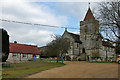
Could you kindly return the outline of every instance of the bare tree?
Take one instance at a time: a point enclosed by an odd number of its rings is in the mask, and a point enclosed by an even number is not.
[[[116,0],[112,0],[109,2],[104,2],[98,3],[99,7],[98,6],[98,10],[96,14],[98,15],[96,16],[100,23],[100,29],[104,30],[104,32],[105,32],[107,37],[106,38],[107,40],[112,42],[115,43],[116,43],[117,49],[120,49],[120,1]]]
[[[64,39],[60,37],[62,36],[55,36],[55,40],[54,40],[47,45],[46,49],[46,53],[48,56],[55,57],[60,56],[61,57],[63,53],[67,53],[68,50],[70,46],[69,42],[68,42]]]

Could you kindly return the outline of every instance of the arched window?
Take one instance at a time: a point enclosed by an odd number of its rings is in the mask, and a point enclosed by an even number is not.
[[[82,53],[85,53],[85,48],[83,48],[82,51]]]
[[[87,36],[86,35],[87,35],[88,27],[86,25],[84,28],[84,34],[85,32],[84,37],[84,39],[87,40]]]

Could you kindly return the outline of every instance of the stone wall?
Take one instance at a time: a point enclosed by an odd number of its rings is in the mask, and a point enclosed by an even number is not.
[[[76,58],[78,54],[79,56],[80,44],[75,42],[75,41],[72,37],[71,35],[66,32],[64,32],[64,35],[63,33],[62,38],[66,38],[69,39],[70,43],[70,49],[68,50],[68,54],[71,58],[72,60],[75,56]]]
[[[96,38],[99,34],[98,35],[99,31],[99,22],[96,20],[91,20],[87,21],[81,21],[80,24],[80,39],[82,42],[81,50],[82,49],[84,48],[85,50],[86,55],[89,56],[93,56],[90,54],[92,54],[94,50],[94,53],[99,53],[99,50],[96,48],[99,48],[99,41],[96,41]]]

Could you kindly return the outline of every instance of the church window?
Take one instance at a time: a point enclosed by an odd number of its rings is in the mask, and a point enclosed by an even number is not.
[[[85,35],[85,41],[87,38],[85,33]]]
[[[87,26],[85,26],[84,29],[85,33],[84,31],[85,34],[84,35],[85,40],[87,40],[87,35],[86,37],[87,33]]]
[[[82,51],[82,53],[85,53],[85,48],[83,48]]]
[[[77,43],[77,48],[79,48],[79,43]]]

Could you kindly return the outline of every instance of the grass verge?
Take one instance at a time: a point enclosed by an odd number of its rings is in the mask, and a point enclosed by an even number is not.
[[[59,67],[64,65],[66,64],[58,64],[46,62],[28,62],[30,63],[25,62],[23,63],[11,64],[10,67],[3,67],[2,72],[2,78],[21,78],[31,74],[45,70],[51,69],[52,68]]]

